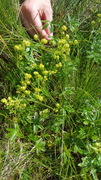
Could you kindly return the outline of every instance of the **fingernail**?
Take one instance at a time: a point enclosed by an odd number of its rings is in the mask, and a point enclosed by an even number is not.
[[[53,36],[53,33],[50,33],[50,36]]]

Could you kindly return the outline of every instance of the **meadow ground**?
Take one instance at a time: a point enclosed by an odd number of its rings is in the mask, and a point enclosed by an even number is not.
[[[99,180],[101,177],[101,5],[100,0],[83,1],[75,0],[59,0],[53,2],[54,16],[54,20],[50,25],[51,31],[54,31],[54,36],[48,44],[46,40],[39,40],[37,34],[31,39],[26,32],[19,19],[18,8],[19,10],[19,2],[16,0],[3,0],[0,4],[1,9],[0,12],[0,108],[1,106],[0,114],[0,180]]]

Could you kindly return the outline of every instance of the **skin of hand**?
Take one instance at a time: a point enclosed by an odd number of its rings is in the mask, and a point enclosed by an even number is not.
[[[48,26],[47,28],[43,30],[42,27],[45,23],[45,21],[43,24],[42,20],[50,21],[51,22],[53,18],[53,13],[50,0],[24,0],[24,1],[21,6],[20,9],[20,14],[19,12],[20,18],[21,20],[23,25],[26,29],[28,33],[32,38],[34,34],[38,33],[40,37],[40,38],[44,38],[48,40],[51,39],[47,36],[52,36],[52,34],[51,34]]]

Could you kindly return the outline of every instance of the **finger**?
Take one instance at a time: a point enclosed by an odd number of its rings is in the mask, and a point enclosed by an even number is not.
[[[28,17],[27,16],[29,23],[30,21],[30,26],[32,26],[36,29],[38,33],[41,37],[41,38],[45,38],[48,39],[48,35],[45,30],[42,30],[42,24],[38,11],[34,11],[34,15],[33,13],[30,13]]]
[[[23,27],[24,26],[26,30],[31,37],[33,37],[33,36],[36,32],[35,33],[35,28],[31,27],[30,23],[29,22],[24,14],[21,10],[21,8],[19,14]]]
[[[51,11],[44,12],[43,19],[44,20],[51,22],[53,19],[52,11],[50,10]],[[50,28],[51,24],[50,24],[46,27],[48,28],[45,28],[46,33],[50,36],[54,35],[53,34],[50,30],[51,26]],[[44,23],[45,24],[48,22]]]

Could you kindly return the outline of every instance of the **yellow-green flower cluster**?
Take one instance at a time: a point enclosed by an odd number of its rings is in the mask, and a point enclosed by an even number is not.
[[[70,36],[69,38],[69,34],[66,34],[64,38],[67,40],[69,40]]]
[[[27,90],[27,86],[31,83],[30,80],[32,77],[32,75],[27,73],[25,73],[25,80],[23,81],[21,81],[21,86],[18,87],[17,92],[18,93],[24,93],[26,95],[30,95],[30,90]]]
[[[60,108],[60,104],[58,103],[55,104],[56,108]]]
[[[39,65],[39,69],[44,70],[44,66],[41,62]]]
[[[64,25],[62,26],[60,31],[61,35],[65,35],[65,33],[67,30],[67,26]]]
[[[19,55],[18,58],[18,60],[22,60],[23,59],[22,55]]]
[[[101,23],[101,14],[97,14],[98,19],[97,22],[100,23]]]
[[[57,41],[54,40],[50,41],[50,42],[52,46],[56,46],[56,42]]]
[[[38,71],[34,71],[33,73],[36,79],[43,80],[43,78],[39,73]]]
[[[23,45],[21,44],[17,44],[19,45],[15,45],[14,48],[15,50],[20,51],[24,51],[25,49]]]
[[[67,29],[67,28],[64,24],[61,29],[62,31],[66,31]]]
[[[44,98],[41,94],[40,95],[41,89],[37,87],[35,89],[34,87],[35,95],[34,93],[35,98],[41,102],[45,99]]]
[[[6,106],[7,104],[7,100],[8,99],[5,98],[1,99],[1,102],[5,104]]]
[[[56,45],[57,45],[57,49],[56,47],[54,51],[53,49],[53,58],[57,61],[59,61],[61,59],[62,61],[62,59],[65,60],[66,60],[66,57],[68,57],[70,53],[70,47],[69,40],[69,36],[66,32],[66,35],[64,32],[64,34],[59,40],[58,38]],[[66,31],[67,27],[65,26],[63,26],[62,29],[64,31]]]
[[[35,92],[38,93],[42,90],[41,89],[36,87],[35,89],[34,87]]]
[[[97,17],[101,18],[101,14],[97,14]]]
[[[42,39],[41,42],[43,44],[47,44],[48,42],[48,40],[44,39]]]
[[[61,106],[58,102],[57,104],[56,102],[55,107],[53,110],[54,112],[58,112]]]
[[[26,81],[32,78],[32,75],[27,73],[25,73],[25,81]]]
[[[14,46],[14,49],[18,51],[24,51],[26,47],[32,46],[31,45],[31,44],[29,40],[23,40],[21,44],[18,44]]]
[[[40,94],[42,90],[40,89],[42,88],[36,87],[34,89],[34,97],[41,102],[44,100],[44,97]]]
[[[76,45],[78,44],[78,40],[74,40],[73,44]]]
[[[49,109],[44,109],[43,111],[39,111],[41,112],[39,113],[41,118],[48,118],[50,110],[49,112]]]
[[[26,107],[26,104],[21,102],[19,99],[13,99],[10,97],[6,98],[8,99],[5,98],[1,99],[1,102],[5,104],[7,107],[11,107],[15,109],[21,108],[19,109],[23,108],[22,109]]]
[[[57,73],[57,70],[56,69],[51,71],[50,69],[49,71],[45,69],[44,64],[40,63],[40,64],[36,66],[35,64],[35,71],[33,73],[35,78],[44,82],[45,81],[47,81],[49,77],[49,75],[52,75]]]
[[[101,153],[101,143],[100,142],[96,142],[92,148],[96,151],[94,152],[98,152]]]
[[[24,47],[27,47],[31,45],[30,41],[28,40],[23,40],[22,44],[23,44]]]
[[[39,36],[36,34],[33,36],[35,41],[38,41],[39,40]]]
[[[36,99],[42,102],[44,99],[44,97],[38,94],[36,94],[35,97]]]
[[[43,44],[43,45],[48,43],[48,40],[44,38],[40,40],[41,44]],[[36,34],[33,36],[35,41],[38,41],[39,40],[39,36]]]
[[[56,64],[57,69],[58,68],[62,67],[62,63],[60,62]]]

